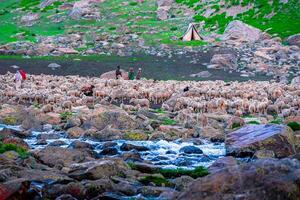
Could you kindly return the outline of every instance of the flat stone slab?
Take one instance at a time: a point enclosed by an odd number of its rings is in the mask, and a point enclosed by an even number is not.
[[[294,133],[290,128],[284,125],[269,124],[265,125],[248,125],[241,128],[233,132],[226,135],[225,143],[226,145],[226,154],[235,156],[242,157],[253,156],[254,153],[259,150],[269,150],[274,152],[276,157],[285,157],[296,153],[295,147],[299,144],[299,142]]]

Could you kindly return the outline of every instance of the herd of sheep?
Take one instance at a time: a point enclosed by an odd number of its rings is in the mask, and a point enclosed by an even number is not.
[[[0,76],[0,103],[32,105],[33,103],[41,105],[44,112],[49,112],[67,109],[74,107],[86,105],[91,107],[97,104],[101,104],[120,103],[120,106],[127,111],[136,110],[142,107],[150,108],[154,105],[169,111],[176,111],[187,109],[195,113],[212,113],[217,111],[240,116],[245,114],[258,115],[262,115],[274,113],[284,117],[300,115],[300,86],[296,85],[266,82],[249,81],[243,82],[205,81],[200,82],[190,81],[164,81],[142,80],[136,81],[105,79],[94,77],[66,76],[40,75],[30,75],[27,80],[22,83],[22,89],[15,90],[14,75],[10,73]]]

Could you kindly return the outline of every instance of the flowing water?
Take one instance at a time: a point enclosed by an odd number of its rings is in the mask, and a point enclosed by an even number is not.
[[[192,169],[198,166],[203,166],[207,167],[211,165],[215,160],[225,155],[225,148],[224,143],[214,143],[204,140],[199,143],[193,143],[193,141],[187,142],[183,142],[179,139],[180,140],[170,141],[161,140],[157,141],[135,141],[117,140],[113,140],[118,144],[115,146],[120,154],[124,153],[120,148],[121,145],[125,143],[134,145],[139,146],[147,147],[148,150],[143,151],[139,151],[141,158],[163,168],[175,168],[179,167],[183,168]],[[66,138],[65,132],[59,132],[52,130],[45,132],[37,132],[33,131],[30,137],[23,140],[28,143],[31,149],[40,149],[45,147],[53,142],[57,141],[61,141],[60,147],[68,148],[71,143],[77,140],[83,141],[92,145],[93,149],[96,153],[100,153],[102,150],[102,145],[106,142],[102,141],[97,141],[83,138],[77,139],[72,139]],[[186,146],[192,146],[200,148],[203,152],[203,154],[187,154],[180,151],[181,148]],[[46,139],[47,144],[39,144],[37,137],[41,134],[55,134],[59,136],[59,139]],[[19,126],[12,126],[0,125],[0,130],[4,128],[9,128],[19,130]],[[119,154],[111,156],[111,157],[118,156]]]

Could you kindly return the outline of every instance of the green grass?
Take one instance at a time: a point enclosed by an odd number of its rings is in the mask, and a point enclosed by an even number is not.
[[[257,121],[252,120],[254,121],[251,121],[247,122],[247,124],[258,125],[261,123]]]
[[[163,114],[166,112],[160,108],[156,109],[153,110],[154,113]]]
[[[153,172],[155,173],[159,173],[165,177],[166,178],[175,178],[180,177],[185,175],[193,178],[197,178],[205,176],[209,174],[208,169],[202,166],[199,166],[192,170],[180,168],[172,169],[162,169],[162,168],[155,171]],[[129,162],[127,163],[130,169],[135,170],[137,169],[134,163],[133,162]],[[151,180],[153,178],[151,177],[152,178],[147,178],[147,180]]]
[[[140,182],[145,185],[150,185],[148,184],[153,183],[157,186],[162,186],[167,187],[173,185],[165,178],[153,175],[149,175],[151,176],[146,176],[140,179],[139,182]]]
[[[6,144],[2,144],[4,143],[0,142],[0,154],[4,153],[8,151],[14,151],[19,154],[19,157],[23,159],[27,158],[29,154],[28,153],[25,149],[22,148],[17,146],[18,145],[8,143]]]
[[[159,172],[161,174],[165,177],[168,178],[174,178],[179,177],[185,175],[190,176],[194,178],[202,177],[207,175],[209,174],[207,169],[205,167],[201,166],[197,167],[193,170],[189,170],[180,168],[174,169],[160,169]]]
[[[290,122],[286,125],[288,126],[294,131],[299,131],[300,129],[300,123],[298,122]]]
[[[283,120],[279,118],[278,118],[276,119],[275,119],[269,122],[271,124],[283,124]]]
[[[296,34],[300,32],[300,4],[298,0],[290,0],[285,4],[281,3],[277,0],[271,1],[271,6],[268,0],[245,0],[241,1],[237,0],[225,0],[225,8],[239,5],[244,6],[249,5],[253,5],[253,8],[243,13],[238,14],[235,18],[231,17],[226,17],[224,13],[217,13],[207,18],[203,17],[204,9],[207,6],[218,11],[220,10],[219,1],[213,1],[206,3],[200,3],[200,1],[194,0],[176,0],[177,3],[187,4],[186,5],[192,8],[196,11],[196,15],[194,17],[195,21],[199,22],[201,21],[205,21],[205,28],[210,31],[216,27],[216,30],[220,33],[222,33],[229,22],[235,19],[240,20],[244,22],[262,30],[268,30],[267,32],[273,35],[277,35],[282,38],[285,38],[291,35]],[[267,17],[270,13],[276,13],[272,17]]]
[[[168,118],[164,118],[161,123],[163,125],[175,125],[176,123],[176,121],[172,119]]]

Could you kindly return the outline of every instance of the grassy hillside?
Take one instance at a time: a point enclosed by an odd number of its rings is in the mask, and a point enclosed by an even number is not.
[[[43,9],[38,8],[40,0],[0,0],[0,20],[1,24],[0,35],[0,44],[17,41],[29,41],[36,42],[40,36],[52,36],[70,33],[78,33],[83,34],[86,42],[84,49],[94,45],[93,35],[101,36],[106,34],[117,38],[125,34],[136,34],[140,38],[144,40],[146,45],[157,45],[161,44],[182,45],[201,45],[206,43],[196,41],[184,43],[175,39],[180,37],[184,32],[189,22],[193,20],[197,22],[205,21],[205,29],[203,34],[208,34],[211,32],[217,32],[222,33],[229,22],[234,19],[239,19],[263,30],[268,30],[269,33],[278,35],[283,38],[300,32],[300,7],[299,0],[289,0],[288,4],[279,3],[279,0],[274,0],[270,5],[267,0],[245,0],[241,1],[233,0],[227,0],[223,1],[215,0],[210,1],[190,0],[176,0],[177,6],[171,10],[171,19],[164,21],[158,21],[156,14],[156,0],[145,0],[145,2],[139,4],[134,0],[107,0],[96,5],[101,19],[84,19],[74,20],[68,17],[69,10],[65,10],[59,9],[62,4],[67,2],[71,3],[76,1],[73,0],[58,1]],[[39,21],[31,27],[23,26],[20,21],[21,17],[29,13],[35,13],[39,14]],[[230,16],[226,16],[225,10],[239,5],[242,7],[251,5],[251,9],[234,17]],[[194,10],[196,15],[188,17],[184,16],[185,8]],[[213,14],[208,17],[202,16],[209,9],[213,9]]]
[[[294,34],[300,33],[300,0],[290,0],[285,4],[280,2],[280,0],[275,0],[271,1],[267,0],[227,0],[223,1],[217,0],[208,1],[190,0],[176,0],[176,2],[180,4],[184,4],[192,8],[196,11],[196,15],[194,17],[195,21],[205,21],[205,28],[210,31],[217,31],[222,34],[227,24],[234,19],[237,19],[258,28],[262,30],[267,30],[268,33],[277,35],[282,38],[284,38]],[[244,13],[240,13],[235,16],[228,16],[225,10],[235,7],[240,7],[241,10],[242,8],[248,6],[250,7]],[[209,9],[213,9],[213,15],[204,18],[203,14]]]
[[[39,9],[39,0],[0,0],[0,20],[2,24],[0,31],[0,44],[16,41],[36,41],[39,36],[49,36],[70,33],[84,33],[86,41],[90,41],[92,46],[92,34],[100,35],[107,34],[114,36],[124,35],[124,29],[128,30],[127,34],[137,34],[140,38],[144,39],[147,45],[159,44],[162,43],[166,44],[187,45],[180,41],[171,40],[172,36],[180,37],[184,31],[188,24],[182,18],[183,11],[178,10],[176,18],[166,21],[158,21],[156,14],[156,0],[148,0],[139,4],[134,0],[114,0],[106,1],[97,5],[101,19],[97,20],[85,20],[87,19],[74,20],[68,17],[69,10],[60,10],[59,7],[63,2],[57,2],[43,9]],[[20,25],[20,17],[28,13],[38,13],[40,16],[39,22],[30,27]],[[204,43],[197,41],[186,44],[188,45],[198,45]],[[62,22],[53,22],[54,19],[62,19]],[[76,0],[68,0],[71,3]],[[17,37],[21,35],[23,37]]]

